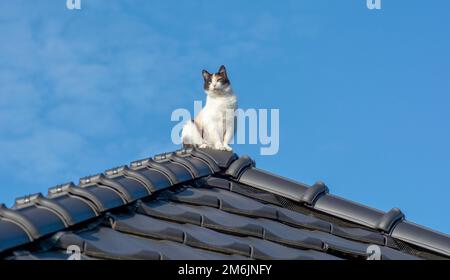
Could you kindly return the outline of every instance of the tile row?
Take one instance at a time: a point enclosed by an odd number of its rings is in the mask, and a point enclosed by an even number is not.
[[[368,247],[377,243],[365,243],[349,240],[336,235],[332,232],[327,232],[309,227],[297,227],[314,224],[319,225],[318,221],[314,221],[314,218],[302,216],[298,213],[280,208],[286,212],[280,212],[279,219],[273,220],[275,212],[265,211],[260,213],[272,213],[262,217],[254,216],[255,213],[240,211],[233,213],[211,206],[192,205],[184,202],[164,200],[154,200],[139,205],[136,211],[138,215],[131,217],[121,217],[115,221],[115,228],[121,231],[129,232],[139,235],[157,238],[172,238],[172,240],[186,240],[190,234],[203,242],[209,242],[223,248],[236,248],[236,243],[251,244],[248,238],[257,239],[287,247],[306,251],[327,254],[331,253],[336,256],[348,258],[366,258],[368,254]],[[414,256],[394,250],[383,245],[379,245],[383,259],[420,259]],[[211,231],[221,232],[217,235]],[[234,242],[229,241],[231,237]],[[148,217],[152,218],[151,222]]]
[[[278,206],[264,203],[258,201],[220,188],[188,188],[170,195],[169,200],[176,201],[202,206],[208,206],[217,208],[227,212],[253,217],[270,219],[298,227],[313,230],[317,230],[354,240],[381,245],[386,245],[385,237],[378,232],[365,230],[361,228],[352,228],[340,226],[320,219],[312,216],[307,215]]]

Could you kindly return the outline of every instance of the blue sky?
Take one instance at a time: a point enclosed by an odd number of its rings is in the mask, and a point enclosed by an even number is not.
[[[223,1],[129,1],[81,0],[82,10],[67,10],[64,0],[41,1],[0,1],[0,177],[0,200],[11,206],[15,197],[36,192],[46,193],[48,187],[94,173],[141,158],[178,148],[171,143],[170,132],[175,123],[170,120],[172,111],[178,108],[193,109],[193,101],[203,99],[201,69],[213,71],[225,63],[242,108],[278,108],[280,112],[280,150],[275,156],[259,156],[261,145],[234,145],[236,153],[252,155],[259,167],[311,185],[317,180],[324,180],[334,194],[386,211],[393,207],[401,208],[409,220],[450,234],[450,108],[450,25],[448,1],[432,1],[382,0],[382,10],[367,10],[365,0],[339,1],[312,0],[304,1]]]

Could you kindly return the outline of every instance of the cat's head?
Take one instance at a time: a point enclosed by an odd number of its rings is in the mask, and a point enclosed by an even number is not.
[[[202,73],[204,80],[204,89],[207,94],[212,96],[216,96],[229,94],[230,90],[230,83],[225,66],[221,65],[217,73],[210,74],[208,71],[204,70],[203,69]]]

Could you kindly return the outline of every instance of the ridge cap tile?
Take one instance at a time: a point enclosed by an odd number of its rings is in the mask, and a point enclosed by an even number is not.
[[[200,153],[206,154],[208,156],[221,168],[225,169],[229,167],[231,163],[237,159],[238,159],[238,155],[236,153],[232,152],[216,150],[208,148],[195,148],[194,150]]]

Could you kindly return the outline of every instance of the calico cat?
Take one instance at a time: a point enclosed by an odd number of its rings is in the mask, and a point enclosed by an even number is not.
[[[204,80],[204,90],[207,95],[206,103],[195,119],[187,122],[184,126],[182,132],[182,136],[183,146],[187,147],[192,146],[202,148],[210,148],[220,150],[233,151],[229,144],[234,134],[234,127],[235,117],[234,113],[237,108],[237,99],[232,90],[225,66],[222,65],[217,73],[211,74],[207,71],[203,69],[202,73]]]

